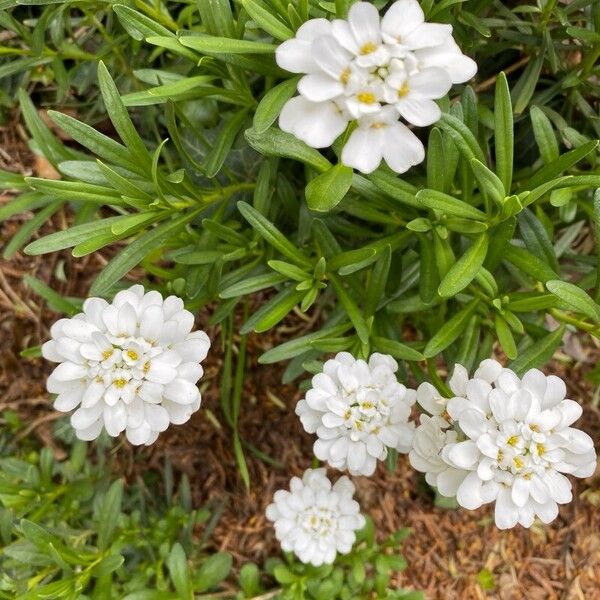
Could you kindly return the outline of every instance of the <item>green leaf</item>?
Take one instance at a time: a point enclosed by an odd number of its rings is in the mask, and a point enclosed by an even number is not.
[[[482,192],[488,196],[496,205],[501,206],[506,195],[506,192],[501,180],[489,169],[482,163],[476,159],[471,159],[471,165],[474,174],[480,185]]]
[[[385,290],[388,279],[391,263],[392,253],[390,245],[387,245],[379,255],[370,275],[365,300],[364,308],[366,316],[374,316],[381,301],[385,296]]]
[[[102,501],[99,510],[97,529],[97,544],[100,550],[106,550],[110,544],[121,513],[121,507],[123,492],[123,480],[117,480],[111,484]]]
[[[282,290],[275,296],[265,303],[244,323],[240,329],[240,333],[244,335],[252,331],[263,332],[273,327],[283,319],[301,300],[305,292],[295,290],[295,285],[290,285]]]
[[[178,38],[182,45],[202,53],[215,54],[267,54],[274,53],[277,48],[276,45],[265,43],[252,41],[209,36],[188,35]]]
[[[353,170],[345,165],[337,164],[308,182],[305,192],[308,207],[312,210],[320,212],[327,212],[334,208],[345,196],[352,184],[353,176]]]
[[[330,280],[333,287],[340,302],[344,308],[350,320],[353,325],[360,340],[363,344],[367,344],[369,339],[370,332],[366,322],[361,312],[353,299],[348,294],[338,277],[330,274]]]
[[[469,161],[474,158],[485,164],[485,158],[477,140],[467,126],[461,120],[454,116],[447,113],[443,113],[438,125],[442,129],[449,134],[463,156]]]
[[[98,564],[94,566],[92,570],[92,574],[96,577],[103,577],[113,572],[119,568],[124,562],[124,557],[120,554],[113,554],[102,559]]]
[[[530,116],[537,145],[544,164],[549,164],[558,159],[559,155],[559,146],[550,120],[541,109],[536,106],[532,106],[530,110]]]
[[[179,596],[183,600],[193,600],[194,596],[193,586],[185,552],[183,548],[179,543],[175,543],[172,548],[167,558],[166,563],[169,570],[170,577]]]
[[[498,76],[495,89],[494,118],[494,132],[496,164],[496,171],[505,191],[505,195],[510,193],[512,180],[514,144],[513,117],[511,98],[505,73],[501,72]]]
[[[437,290],[439,281],[437,265],[436,264],[434,246],[426,235],[419,236],[420,258],[419,283],[419,296],[424,303],[430,303],[437,295]]]
[[[517,373],[521,377],[528,369],[541,367],[550,361],[555,351],[561,342],[565,332],[565,326],[561,325],[560,327],[542,338],[533,342],[533,344],[520,353],[518,357],[509,364],[510,368]]]
[[[272,9],[269,10],[256,0],[242,0],[242,4],[252,19],[265,31],[277,39],[284,41],[290,38],[294,37],[294,32],[281,22],[273,13]]]
[[[284,105],[295,93],[299,77],[293,77],[285,81],[272,88],[264,95],[256,109],[253,121],[253,128],[256,133],[261,134],[268,130],[278,117]]]
[[[446,166],[444,160],[444,155],[443,140],[441,132],[438,127],[433,127],[430,133],[427,148],[427,187],[434,190],[444,192],[445,188],[445,176]]]
[[[426,358],[432,358],[444,350],[449,346],[463,333],[472,314],[478,306],[479,300],[474,298],[463,308],[455,314],[448,320],[442,326],[429,341],[424,349],[423,353]]]
[[[21,88],[18,92],[19,101],[23,118],[32,136],[36,142],[44,156],[56,167],[60,162],[75,158],[76,154],[64,146],[53,134],[38,114],[37,111],[25,89]]]
[[[313,263],[292,243],[265,217],[253,207],[244,202],[240,201],[237,205],[239,210],[242,215],[248,222],[266,241],[294,263],[301,267],[310,267]]]
[[[70,248],[87,240],[93,235],[98,233],[111,231],[111,227],[123,217],[110,217],[99,221],[93,221],[90,223],[84,223],[80,225],[76,225],[64,231],[57,231],[31,243],[25,249],[25,253],[33,256]]]
[[[444,214],[451,215],[468,219],[473,219],[481,221],[487,221],[487,215],[480,210],[464,202],[446,194],[435,190],[423,189],[416,194],[417,203],[422,206],[434,210],[438,210]]]
[[[526,67],[521,76],[512,90],[512,95],[514,107],[514,113],[519,116],[527,107],[536,89],[543,64],[544,64],[544,53],[540,52],[537,56],[532,59]]]
[[[236,137],[244,124],[247,114],[247,109],[242,109],[233,116],[230,116],[223,126],[212,146],[205,160],[205,172],[208,177],[212,178],[219,172],[227,157],[232,147]]]
[[[203,592],[216,586],[228,576],[232,566],[232,556],[227,552],[219,552],[212,555],[203,562],[195,577],[195,592]]]
[[[3,258],[8,259],[12,258],[31,238],[34,233],[38,231],[62,205],[61,201],[57,202],[53,202],[36,213],[34,217],[23,223],[18,231],[6,245],[3,252]]]
[[[555,271],[559,272],[559,266],[557,258],[555,254],[554,247],[543,224],[540,221],[529,209],[525,209],[518,215],[518,222],[522,237],[528,250],[533,254],[546,263]]]
[[[253,293],[260,290],[272,287],[287,280],[287,277],[278,273],[267,273],[240,281],[227,287],[220,292],[219,296],[224,299],[233,298]]]
[[[120,252],[105,266],[92,285],[89,295],[101,295],[107,293],[113,285],[117,282],[141,261],[144,257],[157,248],[177,231],[184,227],[184,225],[203,209],[200,208],[164,223],[144,233]]]
[[[410,361],[421,361],[425,359],[424,355],[422,353],[411,347],[394,340],[375,336],[372,339],[372,343],[377,350],[383,353],[388,354],[398,359]]]
[[[497,314],[494,321],[495,329],[502,349],[509,359],[515,359],[518,353],[514,338],[510,329],[506,321],[498,314]]]
[[[47,285],[35,278],[28,275],[25,275],[23,279],[25,284],[46,301],[50,308],[58,312],[73,316],[80,311],[78,307],[53,290]]]
[[[77,142],[98,156],[113,164],[120,165],[131,171],[140,175],[145,176],[147,172],[143,165],[139,164],[132,158],[128,149],[111,138],[99,132],[92,127],[79,121],[68,115],[54,111],[48,111],[48,115],[57,125]]]
[[[554,295],[577,311],[593,320],[596,323],[600,322],[600,306],[583,290],[574,284],[559,280],[550,280],[545,283],[547,289]]]
[[[118,134],[125,145],[129,150],[134,161],[146,169],[149,168],[151,161],[150,155],[132,122],[126,109],[121,99],[119,92],[106,67],[101,60],[98,65],[98,80],[106,111]]]
[[[315,149],[311,148],[291,134],[286,133],[276,128],[272,127],[261,133],[252,129],[246,130],[245,135],[246,139],[252,148],[258,152],[266,156],[275,156],[294,159],[314,167],[317,171],[322,172],[329,168],[331,164],[326,158]]]
[[[477,237],[468,249],[457,261],[446,274],[439,285],[438,291],[441,296],[447,298],[454,296],[466,287],[475,277],[482,266],[486,256],[488,247],[488,235],[484,233]]]
[[[530,179],[525,189],[533,190],[536,187],[551,183],[551,180],[596,150],[600,142],[599,140],[593,140],[582,145],[570,151],[563,154],[555,160],[547,164],[537,171]]]
[[[503,258],[507,260],[537,281],[546,282],[546,281],[555,279],[559,276],[551,267],[527,250],[509,243],[504,248]]]

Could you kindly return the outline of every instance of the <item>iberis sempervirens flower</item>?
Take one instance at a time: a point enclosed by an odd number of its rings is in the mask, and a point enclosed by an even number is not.
[[[424,160],[423,144],[400,119],[417,126],[431,125],[442,116],[435,100],[446,95],[452,84],[468,81],[476,74],[477,66],[473,60],[463,55],[452,37],[452,28],[449,24],[427,23],[417,0],[397,0],[381,18],[374,4],[359,1],[351,6],[347,20],[310,19],[299,28],[295,38],[286,41],[277,48],[276,57],[279,66],[291,72],[304,74],[298,84],[299,95],[288,101],[280,114],[279,123],[281,129],[294,135],[314,148],[329,147],[346,130],[349,123],[356,124],[344,146],[341,156],[342,163],[365,173],[373,172],[383,159],[395,172],[402,173]]]
[[[470,380],[465,368],[458,364],[448,385],[455,397],[443,399],[430,384],[422,384],[417,391],[417,401],[432,416],[422,415],[420,426],[416,429],[413,446],[409,456],[412,467],[426,473],[427,482],[437,487],[442,496],[455,496],[459,504],[468,509],[475,509],[487,503],[495,502],[495,523],[501,529],[514,527],[517,523],[530,528],[536,516],[546,524],[558,515],[558,506],[572,500],[571,483],[565,474],[581,477],[591,476],[596,466],[596,455],[593,442],[589,435],[571,426],[581,416],[582,408],[577,402],[565,398],[566,390],[564,382],[556,376],[547,376],[537,369],[529,370],[522,378],[493,360],[484,360]]]
[[[151,444],[169,425],[185,423],[200,406],[201,396],[196,384],[203,372],[200,362],[206,357],[210,344],[208,336],[202,331],[191,332],[195,317],[184,308],[182,299],[172,296],[164,299],[158,291],[145,292],[141,284],[117,293],[111,304],[100,298],[88,298],[83,305],[83,312],[70,319],[59,319],[51,329],[52,339],[42,346],[44,358],[59,363],[47,380],[47,390],[57,395],[53,408],[66,413],[76,408],[70,419],[79,439],[94,440],[104,428],[113,438],[124,431],[131,444]]]
[[[313,449],[317,458],[328,462],[332,467],[342,470],[348,469],[352,475],[370,475],[374,472],[377,461],[386,459],[388,447],[407,453],[411,447],[414,425],[409,419],[412,406],[416,398],[416,393],[398,382],[395,373],[399,367],[391,356],[374,353],[367,362],[355,358],[347,352],[342,352],[324,364],[323,371],[312,378],[312,387],[298,404],[296,410],[306,432],[318,434]]]
[[[317,566],[334,563],[337,553],[344,554],[349,553],[356,539],[356,531],[364,527],[365,519],[360,513],[360,506],[353,498],[355,486],[346,476],[342,476],[333,485],[326,475],[325,469],[307,469],[302,478],[295,477],[290,480],[290,491],[280,490],[274,493],[273,503],[266,508],[266,517],[274,523],[276,536],[285,552],[293,552],[303,563]]]

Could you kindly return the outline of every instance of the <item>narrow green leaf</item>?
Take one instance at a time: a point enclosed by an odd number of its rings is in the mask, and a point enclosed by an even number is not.
[[[169,572],[171,580],[179,596],[183,600],[193,600],[194,596],[193,588],[190,571],[187,562],[187,558],[184,549],[179,543],[175,543],[172,548],[167,558],[166,562]]]
[[[468,219],[474,219],[480,221],[487,221],[487,215],[480,210],[464,202],[446,194],[435,190],[423,189],[416,194],[417,203],[424,207],[434,210],[438,210],[444,214],[451,215]]]
[[[276,128],[272,127],[261,133],[251,129],[246,130],[245,136],[250,146],[260,153],[267,156],[275,156],[294,159],[307,164],[322,172],[329,168],[331,164],[326,158],[315,149],[311,148],[291,134],[286,133]]]
[[[461,120],[454,116],[447,113],[443,113],[438,126],[448,133],[456,145],[462,155],[469,161],[474,158],[485,164],[485,158],[478,142],[469,129]]]
[[[518,357],[509,364],[510,368],[517,373],[520,377],[528,370],[532,368],[539,368],[548,363],[551,359],[561,342],[565,332],[565,326],[562,325],[558,328],[542,338],[533,342],[531,346],[520,352]]]
[[[498,340],[504,352],[509,359],[515,359],[518,353],[514,338],[508,325],[504,319],[498,314],[496,314],[494,322],[495,328]]]
[[[411,347],[394,340],[375,336],[372,339],[373,344],[376,349],[381,352],[392,356],[397,359],[411,361],[421,361],[425,359],[424,355],[420,352]]]
[[[488,247],[488,235],[483,233],[474,240],[472,245],[468,249],[449,270],[441,281],[438,291],[441,296],[446,298],[454,296],[466,287],[475,277],[482,266],[486,256]]]
[[[546,184],[551,184],[551,180],[584,158],[597,149],[600,142],[599,140],[593,140],[563,154],[557,159],[547,164],[537,171],[530,179],[526,189],[532,190],[537,187]]]
[[[223,53],[226,54],[271,54],[277,49],[276,45],[260,42],[220,37],[192,35],[189,35],[178,38],[182,45],[202,53],[215,54]]]
[[[104,496],[101,503],[98,516],[97,531],[97,545],[100,550],[106,550],[112,541],[112,537],[120,516],[123,491],[123,480],[120,479],[113,482]]]
[[[240,201],[237,205],[239,210],[242,215],[255,230],[271,245],[293,262],[302,267],[311,267],[311,261],[291,242],[265,217],[253,207],[244,202]]]
[[[369,339],[370,332],[366,322],[361,312],[355,302],[344,288],[343,284],[337,277],[330,274],[331,283],[341,304],[344,308],[349,318],[353,325],[360,340],[363,344],[367,344]]]
[[[272,88],[264,95],[256,109],[253,121],[253,129],[257,134],[261,134],[268,130],[276,120],[286,102],[295,94],[299,77],[293,77],[286,80]]]
[[[219,172],[227,157],[239,132],[244,124],[247,114],[247,110],[243,109],[225,121],[223,126],[212,146],[205,160],[205,172],[208,177],[212,178]]]
[[[235,298],[278,285],[289,279],[279,273],[267,273],[246,279],[231,285],[222,290],[218,295],[224,299]]]
[[[352,169],[341,164],[337,164],[308,182],[305,192],[308,207],[312,210],[319,212],[327,212],[333,209],[345,196],[352,184],[353,177],[353,173]]]
[[[106,111],[118,134],[125,145],[129,150],[134,161],[138,163],[142,167],[149,168],[151,161],[150,155],[137,131],[134,126],[122,101],[119,92],[106,67],[101,60],[98,65],[98,80]]]
[[[529,251],[550,266],[555,272],[559,272],[559,266],[557,258],[555,254],[554,247],[543,224],[529,209],[525,209],[518,215],[518,220],[519,228],[526,246]]]
[[[444,350],[454,342],[463,332],[472,314],[478,306],[479,300],[474,298],[463,308],[455,314],[448,320],[442,326],[429,341],[424,349],[423,353],[426,358],[432,358]]]
[[[261,3],[256,0],[242,0],[242,4],[252,19],[265,31],[277,39],[284,41],[290,38],[294,37],[294,32],[281,22],[273,13],[272,9],[268,9]]]
[[[569,282],[558,280],[550,280],[545,283],[547,289],[554,295],[577,311],[593,320],[597,324],[600,320],[600,306],[581,288]]]
[[[514,146],[513,113],[509,88],[505,73],[501,71],[496,81],[494,111],[494,122],[495,128],[494,132],[496,164],[496,170],[498,177],[502,183],[505,191],[505,195],[510,194],[512,179]]]
[[[506,191],[500,179],[489,169],[482,163],[476,159],[471,159],[471,165],[474,174],[480,185],[481,191],[489,197],[497,206],[501,206],[506,195]]]
[[[504,251],[503,258],[507,260],[537,281],[546,282],[546,281],[555,279],[559,276],[551,267],[527,250],[509,243],[505,246]]]
[[[537,145],[544,164],[549,164],[558,159],[559,155],[559,146],[550,120],[540,108],[536,106],[532,106],[530,110],[530,116]]]

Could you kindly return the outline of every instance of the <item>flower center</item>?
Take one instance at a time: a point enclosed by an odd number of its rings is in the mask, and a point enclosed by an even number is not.
[[[119,378],[115,380],[114,379],[113,384],[119,389],[120,389],[124,388],[127,383],[127,380],[123,378]]]
[[[377,50],[377,46],[375,43],[371,42],[367,42],[361,47],[359,51],[360,55],[367,55],[372,53],[376,51]]]
[[[342,71],[342,72],[339,78],[340,82],[344,85],[347,85],[350,79],[351,73],[351,69],[347,68]]]
[[[373,104],[376,102],[376,98],[374,94],[370,92],[361,92],[357,94],[357,98],[361,103],[366,104]]]
[[[111,357],[114,352],[114,349],[108,349],[102,352],[102,359],[105,360],[106,360]]]
[[[399,98],[403,98],[409,94],[410,90],[408,83],[408,82],[405,81],[398,90],[398,96]]]

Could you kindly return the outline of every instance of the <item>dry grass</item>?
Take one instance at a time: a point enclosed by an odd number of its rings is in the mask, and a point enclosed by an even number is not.
[[[561,508],[560,517],[550,526],[499,532],[493,525],[489,506],[474,512],[439,509],[404,456],[393,473],[380,466],[374,478],[356,478],[358,497],[365,511],[371,514],[382,536],[406,525],[414,530],[404,548],[409,568],[397,578],[397,584],[426,590],[427,598],[443,600],[481,598],[544,600],[563,599],[600,600],[600,477],[574,483],[575,502]],[[304,432],[292,411],[300,395],[295,387],[280,385],[281,367],[258,366],[257,357],[262,351],[292,336],[309,325],[292,316],[274,333],[250,337],[248,373],[243,391],[240,436],[283,465],[279,468],[269,466],[247,451],[252,487],[247,493],[238,476],[229,431],[221,418],[218,394],[221,369],[219,330],[208,330],[214,344],[203,381],[203,406],[187,425],[170,428],[152,448],[133,448],[123,443],[119,450],[118,471],[130,479],[149,469],[160,471],[168,456],[176,470],[189,475],[196,505],[210,501],[222,504],[222,513],[211,540],[214,547],[232,552],[238,564],[247,560],[259,561],[279,551],[271,529],[265,521],[264,509],[276,489],[286,486],[291,475],[300,473],[310,465],[312,439]],[[18,352],[47,340],[49,326],[57,317],[21,282],[24,274],[36,276],[64,295],[85,296],[94,274],[108,259],[102,252],[76,261],[66,252],[35,258],[20,255],[0,265],[0,409],[17,410],[28,424],[26,429],[61,456],[65,451],[52,439],[52,422],[56,417],[43,386],[50,367],[40,359],[22,360]],[[570,394],[585,405],[582,427],[600,441],[600,411],[590,402],[595,391],[583,376],[600,354],[584,340],[585,360],[576,362],[564,356],[550,367],[567,379]],[[2,223],[2,239],[7,241],[27,215]],[[495,588],[486,592],[480,584],[478,574],[490,572]],[[26,155],[15,154],[14,168],[29,169],[36,166],[27,162]],[[62,212],[55,217],[52,228],[65,228],[67,218]],[[198,315],[198,326],[206,325],[208,312]],[[206,418],[210,409],[217,420]],[[6,194],[0,202],[11,201]]]

